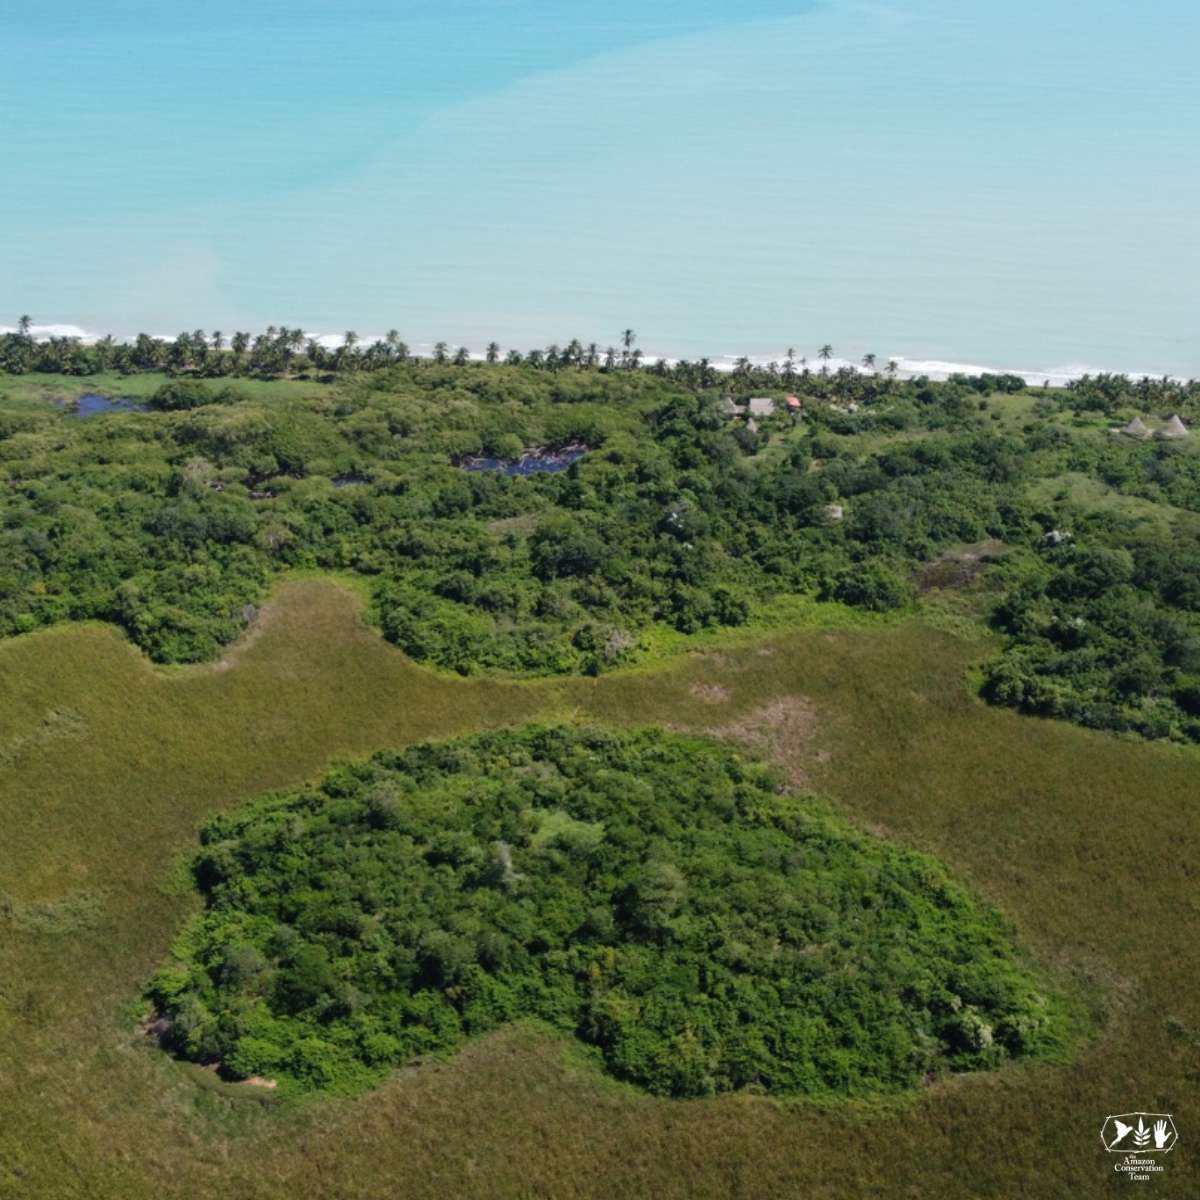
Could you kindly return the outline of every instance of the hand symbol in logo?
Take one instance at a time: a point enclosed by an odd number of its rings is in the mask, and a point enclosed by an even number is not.
[[[1162,1149],[1170,1135],[1167,1129],[1165,1120],[1160,1120],[1155,1123],[1154,1130],[1155,1144],[1157,1149]]]

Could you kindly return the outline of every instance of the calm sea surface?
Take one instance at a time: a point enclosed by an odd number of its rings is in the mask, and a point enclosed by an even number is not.
[[[5,9],[0,31],[0,326],[23,313],[100,332],[261,329],[270,323],[369,337],[396,326],[411,344],[540,345],[576,338],[610,345],[629,326],[650,354],[810,354],[827,341],[843,356],[877,353],[1029,370],[1073,365],[1200,375],[1200,10],[1195,0],[899,0],[895,2],[602,0],[584,5],[532,0],[162,2],[56,0]]]

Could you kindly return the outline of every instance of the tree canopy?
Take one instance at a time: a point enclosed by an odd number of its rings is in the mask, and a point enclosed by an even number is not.
[[[689,1098],[751,1087],[778,1095],[857,1096],[906,1090],[931,1074],[994,1068],[1014,1059],[1062,1056],[1074,1037],[1075,1011],[1017,957],[1011,929],[935,860],[856,832],[819,802],[782,793],[774,772],[718,741],[647,730],[625,733],[536,726],[389,751],[335,769],[319,784],[281,793],[207,823],[192,871],[206,908],[177,943],[178,959],[148,985],[170,1048],[187,1059],[220,1064],[229,1078],[274,1078],[284,1091],[358,1091],[413,1055],[450,1052],[463,1041],[516,1019],[535,1018],[585,1043],[608,1073],[656,1094]]]
[[[1022,381],[1002,375],[907,381],[845,368],[827,375],[752,367],[721,377],[705,362],[645,367],[614,357],[609,368],[579,342],[508,362],[402,361],[398,336],[374,369],[346,364],[331,384],[281,385],[207,377],[185,357],[149,398],[149,410],[83,417],[0,390],[0,634],[16,634],[67,619],[115,622],[157,662],[211,660],[252,620],[273,577],[292,568],[355,571],[371,581],[373,617],[385,635],[418,661],[457,672],[596,673],[637,659],[657,629],[694,633],[764,620],[778,602],[797,595],[878,612],[906,610],[918,595],[920,569],[959,545],[998,543],[990,616],[1009,649],[990,669],[985,693],[996,703],[1150,736],[1200,741],[1200,458],[1190,441],[1116,437],[1095,424],[1096,410],[1200,414],[1194,385],[1103,377],[1023,403],[1031,418],[1018,428],[993,420]],[[511,462],[530,449],[587,448],[567,470],[523,475],[463,469],[481,456]],[[1154,507],[1080,506],[1065,481],[1074,478]],[[777,411],[748,422],[738,404],[768,394]],[[800,412],[785,412],[786,392],[800,393]]]

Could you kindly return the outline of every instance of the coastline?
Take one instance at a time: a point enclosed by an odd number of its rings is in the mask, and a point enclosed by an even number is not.
[[[1070,364],[1039,368],[998,366],[948,360],[913,358],[894,353],[877,356],[877,366],[869,373],[882,374],[890,360],[897,362],[897,378],[911,379],[923,376],[935,381],[944,381],[954,374],[975,375],[1015,375],[1023,378],[1028,386],[1064,387],[1088,375],[1110,374],[1127,376],[1132,379],[1169,379],[1182,384],[1192,377],[1156,371],[1122,369],[1118,367]],[[36,342],[55,338],[75,339],[85,346],[95,344],[103,336],[69,323],[32,324],[30,333]],[[847,358],[833,355],[822,365],[814,352],[806,362],[810,373],[817,374],[824,366],[831,373],[849,367],[864,372],[863,364]],[[709,364],[716,371],[732,374],[743,356],[727,354],[709,357]],[[782,364],[788,355],[786,349],[773,354],[744,355],[753,367],[765,367],[771,363]],[[671,367],[682,360],[680,356],[643,351],[643,367],[661,360]],[[312,338],[327,349],[334,349],[343,343],[343,334],[310,334]],[[433,357],[433,342],[413,342],[412,353],[423,358]],[[383,338],[384,334],[360,336],[359,344],[365,346]],[[486,359],[483,351],[470,350],[469,359],[477,362]],[[136,335],[124,335],[113,340],[130,345],[136,340]],[[16,326],[0,325],[0,334],[17,333]],[[174,334],[154,334],[166,340],[173,340]]]

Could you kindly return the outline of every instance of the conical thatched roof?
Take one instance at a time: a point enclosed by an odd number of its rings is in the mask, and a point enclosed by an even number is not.
[[[1145,438],[1149,434],[1149,430],[1139,416],[1135,416],[1122,428],[1121,432],[1130,436]]]
[[[1166,438],[1178,438],[1187,437],[1189,432],[1177,413],[1168,420],[1163,428],[1160,432],[1160,436]]]

